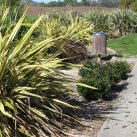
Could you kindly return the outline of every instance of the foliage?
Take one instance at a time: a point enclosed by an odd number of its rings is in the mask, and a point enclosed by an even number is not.
[[[1,6],[0,7],[0,18],[3,18],[1,17],[5,14],[7,14],[7,16],[3,24],[1,19],[1,22],[2,24],[1,28],[1,32],[3,36],[4,35],[8,29],[8,31],[11,31],[13,29],[21,15],[22,14],[20,10],[20,7],[8,7],[8,11],[7,9],[8,14],[6,13],[5,12],[7,8],[7,6],[3,5]],[[32,23],[34,23],[38,17],[35,17],[35,19],[31,19],[27,17],[25,17],[25,19],[24,23],[21,24],[21,27],[18,33],[18,35],[16,35],[16,38],[19,39],[21,38],[23,34],[27,32],[27,31],[32,25]],[[39,33],[38,29],[37,31],[34,31],[33,33],[33,37],[38,37]]]
[[[90,22],[94,24],[94,31],[97,32],[106,32],[110,38],[112,38],[116,36],[118,37],[120,34],[120,36],[129,34],[136,33],[137,31],[137,13],[131,10],[128,10],[125,9],[121,10],[117,10],[111,13],[104,13],[106,12],[101,13],[95,12],[88,14],[86,14],[84,18],[85,18]],[[115,34],[116,33],[118,34]]]
[[[8,6],[19,6],[21,0],[1,0],[0,2],[0,6],[2,4],[6,4]]]
[[[137,12],[137,0],[121,0],[120,3],[121,6],[125,8],[129,8],[136,12]]]
[[[112,20],[115,26],[115,30],[118,30],[119,31],[121,36],[124,35],[130,34],[132,33],[136,33],[137,31],[137,13],[134,12],[130,10],[119,10],[115,12],[114,12],[112,16]]]
[[[70,13],[65,15],[62,13],[55,13],[47,15],[46,15],[43,21],[43,27],[42,25],[43,33],[47,33],[45,34],[47,35],[43,34],[48,37],[49,37],[53,36],[54,38],[63,34],[64,36],[65,34],[66,39],[71,40],[84,42],[82,43],[90,43],[91,41],[91,34],[93,29],[93,25],[85,19],[81,17],[77,14],[73,13]]]
[[[97,99],[101,98],[107,95],[108,93],[111,89],[111,82],[112,82],[109,78],[107,74],[107,71],[105,65],[100,65],[100,64],[95,62],[87,61],[84,65],[84,67],[80,69],[80,73],[81,79],[80,81],[85,84],[92,85],[98,89],[88,89],[81,87],[78,86],[78,91],[82,96],[88,100]]]
[[[80,0],[82,1],[76,0],[64,0],[62,1],[52,1],[47,3],[41,2],[42,3],[37,3],[37,5],[41,6],[52,7],[56,7],[61,6],[59,7],[66,6],[93,6],[97,5],[107,7],[118,7],[119,1],[117,0],[118,1],[113,1],[113,2],[110,0],[105,0],[97,1],[93,0],[95,1],[85,0]]]
[[[39,18],[27,31],[20,39],[16,39],[16,38],[25,18],[27,10],[9,32],[9,26],[4,34],[0,33],[0,135],[5,137],[14,136],[20,137],[25,136],[45,136],[49,135],[54,136],[59,136],[60,133],[64,133],[61,128],[63,123],[58,122],[60,118],[64,118],[65,124],[68,124],[64,117],[68,117],[62,112],[65,107],[73,107],[64,101],[63,93],[69,93],[69,84],[75,81],[72,81],[62,74],[62,60],[56,58],[57,53],[51,54],[46,54],[43,55],[47,50],[50,47],[60,38],[49,37],[45,39],[39,38],[34,40],[31,36],[33,32],[39,25],[42,20],[43,16],[39,17]],[[3,15],[0,23],[0,27],[2,28],[8,16],[9,10],[7,8]],[[63,38],[63,35],[60,36]]]
[[[94,13],[87,14],[86,17],[88,21],[94,24],[94,31],[97,32],[105,32],[110,36],[111,36],[114,30],[114,24],[112,23],[112,19],[111,14],[109,14],[104,12],[100,13],[96,12],[92,12]]]
[[[58,1],[52,1],[46,4],[47,7],[61,7],[65,6],[65,3],[61,1],[56,2]]]
[[[137,12],[137,1],[135,1],[132,5],[132,7],[133,11]]]
[[[4,22],[2,22],[2,20],[1,21],[2,26],[1,29],[2,34],[4,34],[6,32],[7,28],[11,28],[15,25],[18,20],[18,19],[20,16],[20,12],[18,7],[17,7],[13,9],[12,10],[10,6],[7,11],[8,13],[7,17],[6,18]],[[7,14],[6,12],[5,14],[6,9],[6,6],[2,5],[4,6],[0,6],[0,18],[2,19],[3,15],[6,14]]]
[[[86,6],[90,6],[90,1],[88,0],[82,0],[81,4],[82,2],[82,5]]]
[[[135,0],[120,0],[120,5],[125,8],[129,8],[133,2],[137,1]]]
[[[112,0],[114,1],[110,0],[101,0],[101,5],[105,7],[118,7],[119,3],[119,0]]]
[[[61,13],[54,13],[56,14],[52,14],[46,15],[43,21],[42,28],[41,33],[42,31],[42,36],[46,38],[51,37],[56,38],[63,35],[64,37],[57,42],[59,43],[55,43],[54,48],[53,47],[51,51],[53,51],[53,52],[59,49],[62,49],[63,53],[63,54],[60,55],[67,58],[71,57],[72,58],[77,57],[77,59],[82,56],[82,57],[86,56],[86,51],[85,44],[87,44],[91,43],[92,39],[91,38],[91,34],[93,29],[93,25],[85,19],[78,15],[73,13],[67,14],[68,15]]]
[[[63,1],[66,6],[68,5],[72,5],[75,6],[79,3],[78,2],[77,0],[65,0]]]
[[[20,0],[20,5],[22,6],[26,6],[32,3],[33,4],[32,0]]]
[[[87,89],[83,87],[79,87],[78,85],[78,92],[84,97],[88,100],[97,99],[103,98],[107,96],[111,91],[112,86],[117,83],[122,79],[128,78],[127,77],[127,75],[130,71],[130,67],[128,63],[123,61],[119,61],[112,63],[102,64],[88,60],[80,70],[79,75],[80,73],[81,78],[80,82],[84,83],[85,84],[91,85],[97,88],[98,89]]]
[[[110,71],[111,69],[113,70],[109,72],[109,75],[112,76],[113,81],[116,83],[120,82],[120,80],[126,80],[128,77],[129,72],[130,74],[131,69],[130,65],[125,61],[117,61],[113,63],[109,63],[108,62],[107,67],[109,67]]]
[[[110,13],[102,12],[103,13],[96,12],[81,14],[76,12],[72,12],[71,14],[55,11],[48,13],[44,20],[44,22],[48,21],[49,22],[53,20],[54,21],[60,23],[63,25],[68,27],[71,23],[72,25],[72,21],[76,23],[74,24],[81,22],[79,21],[83,20],[83,27],[84,25],[84,21],[88,29],[88,34],[92,35],[92,32],[104,32],[108,34],[109,38],[113,38],[118,37],[125,35],[132,34],[137,32],[137,13],[131,10],[128,10],[124,9],[122,10],[117,10]],[[89,27],[87,25],[88,22],[91,26],[93,23],[94,27],[94,28],[90,30],[89,31]],[[61,28],[59,27],[57,30],[58,30]],[[82,30],[84,27],[81,28],[81,29]],[[42,32],[44,31],[43,29]],[[57,35],[57,32],[56,33]],[[84,39],[85,41],[85,38]],[[91,38],[90,39],[91,41]]]

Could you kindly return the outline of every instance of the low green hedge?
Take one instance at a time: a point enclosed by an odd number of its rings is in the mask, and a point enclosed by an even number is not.
[[[123,61],[117,61],[112,63],[108,63],[102,64],[104,63],[99,63],[88,60],[80,70],[79,73],[81,77],[81,78],[80,82],[93,86],[97,88],[97,90],[78,86],[77,88],[79,93],[88,100],[104,98],[107,97],[107,96],[111,90],[112,86],[119,82],[121,81],[119,80],[125,79],[128,77],[128,73],[131,71],[130,66],[127,62]]]

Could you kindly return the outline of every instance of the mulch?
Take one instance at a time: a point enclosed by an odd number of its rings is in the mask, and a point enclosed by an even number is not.
[[[120,93],[116,93],[115,95],[111,95],[114,96],[109,99],[111,100],[106,100],[90,101],[90,102],[81,97],[81,96],[77,94],[79,93],[75,93],[70,97],[70,101],[72,105],[73,104],[77,105],[80,109],[77,110],[77,108],[73,114],[78,121],[79,121],[79,125],[76,126],[75,123],[75,121],[70,124],[75,125],[70,129],[68,129],[69,133],[73,135],[68,137],[96,137],[102,126],[106,118],[106,116],[113,107],[114,102],[115,104],[115,100],[116,96]]]

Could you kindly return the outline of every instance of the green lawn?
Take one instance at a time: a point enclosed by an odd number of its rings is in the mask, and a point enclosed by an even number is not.
[[[108,43],[108,47],[109,47],[115,50],[120,54],[124,56],[132,56],[137,55],[137,34],[132,34],[134,35],[129,35],[121,37],[117,39],[109,40]]]

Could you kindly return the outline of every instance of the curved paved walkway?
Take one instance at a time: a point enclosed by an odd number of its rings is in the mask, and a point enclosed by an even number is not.
[[[127,85],[125,89],[121,92],[117,102],[114,107],[113,111],[110,112],[107,119],[102,127],[102,128],[99,133],[97,137],[137,137],[137,61],[136,59],[134,68],[131,74],[132,74],[132,78],[131,76],[127,81]]]

